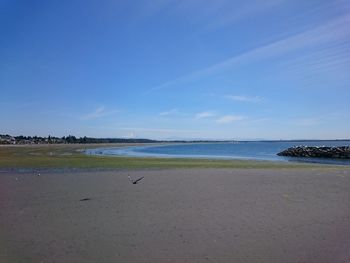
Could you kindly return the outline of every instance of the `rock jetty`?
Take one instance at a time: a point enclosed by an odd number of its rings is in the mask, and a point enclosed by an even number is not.
[[[331,147],[321,146],[316,147],[304,146],[295,146],[297,147],[292,147],[285,150],[277,154],[277,155],[281,156],[296,157],[304,157],[325,158],[346,159],[350,159],[350,146]]]

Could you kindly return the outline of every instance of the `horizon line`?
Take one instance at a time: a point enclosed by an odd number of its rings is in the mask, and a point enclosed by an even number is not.
[[[30,135],[11,135],[6,133],[4,134],[0,134],[1,137],[7,136],[14,137],[20,137],[20,136],[33,138],[34,137],[47,138],[50,136],[52,138],[60,138],[58,139],[65,138],[72,136],[78,138],[83,138],[85,137],[91,139],[99,139],[132,140],[146,140],[164,142],[174,142],[178,141],[189,142],[231,142],[233,141],[238,142],[267,142],[290,141],[350,141],[350,138],[320,139],[310,139],[306,138],[302,139],[301,138],[291,139],[268,139],[260,138],[262,139],[254,138],[251,139],[247,138],[238,139],[229,138],[225,139],[203,138],[192,138],[162,139],[158,138],[158,139],[143,137],[131,138],[133,137],[101,137],[79,136],[71,135],[61,136],[47,135],[49,136]]]

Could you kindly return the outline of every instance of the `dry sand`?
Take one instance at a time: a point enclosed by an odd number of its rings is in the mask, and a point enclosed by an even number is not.
[[[40,177],[35,173],[0,172],[0,262],[270,262],[333,262],[350,262],[350,170],[318,170],[285,169],[277,170],[194,169],[188,170],[101,171],[59,172],[41,172]],[[128,173],[135,179],[142,176],[146,177],[134,186],[128,179]],[[91,200],[80,201],[83,197]]]

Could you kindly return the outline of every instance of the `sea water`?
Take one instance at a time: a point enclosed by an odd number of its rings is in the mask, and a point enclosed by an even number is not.
[[[278,156],[277,153],[290,147],[303,145],[306,146],[350,146],[350,141],[252,141],[238,142],[203,143],[192,143],[156,145],[113,148],[104,148],[87,150],[86,154],[103,155],[131,156],[142,157],[195,158],[224,159],[238,159],[257,160],[280,161],[312,162],[319,163],[337,164],[350,165],[350,160],[331,159],[319,158],[302,158]]]

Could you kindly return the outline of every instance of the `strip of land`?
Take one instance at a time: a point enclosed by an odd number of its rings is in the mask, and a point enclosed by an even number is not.
[[[307,168],[324,167],[329,169],[339,167],[337,166],[328,166],[313,164],[308,164],[284,162],[257,161],[247,160],[222,160],[175,158],[116,157],[117,156],[96,156],[84,154],[84,150],[88,149],[108,147],[124,147],[133,146],[134,144],[60,144],[55,145],[49,144],[47,145],[37,145],[5,146],[0,146],[0,169],[25,168],[39,169],[41,168],[48,169],[53,168],[110,169],[126,169],[181,168],[278,168]]]

